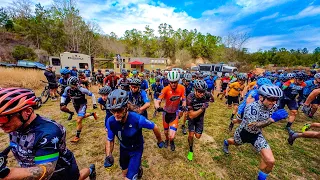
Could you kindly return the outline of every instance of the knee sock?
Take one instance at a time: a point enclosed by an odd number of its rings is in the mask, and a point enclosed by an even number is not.
[[[288,122],[286,126],[287,127],[291,127],[292,123],[290,122]]]
[[[81,131],[82,130],[77,130],[76,133],[76,137],[78,137],[79,139]]]

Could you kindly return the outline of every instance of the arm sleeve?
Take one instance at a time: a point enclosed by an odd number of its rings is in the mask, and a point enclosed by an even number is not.
[[[140,116],[139,123],[139,128],[153,129],[155,125],[155,124],[144,117],[145,116]]]
[[[65,88],[63,94],[62,94],[60,103],[65,103],[67,96],[68,98],[68,93],[67,93],[70,88],[69,86]]]
[[[145,103],[151,102],[150,101],[147,95],[146,91],[141,91],[141,95],[144,102]]]
[[[109,118],[108,119],[106,125],[108,132],[108,139],[109,141],[113,141],[114,140],[114,136],[115,136],[110,127],[110,121],[112,117],[111,117]]]
[[[192,94],[189,94],[187,97],[187,101],[186,99],[187,106],[189,110],[193,110],[192,101]]]
[[[87,89],[83,88],[78,89],[84,94],[89,95],[87,96],[91,96],[92,102],[94,104],[96,104],[96,99],[94,94]]]

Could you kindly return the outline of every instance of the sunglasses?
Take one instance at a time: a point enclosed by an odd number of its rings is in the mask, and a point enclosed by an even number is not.
[[[124,110],[124,108],[121,108],[117,109],[113,109],[109,111],[113,114],[118,113],[122,113]]]
[[[203,94],[207,91],[204,90],[196,90],[198,93]]]
[[[267,98],[267,100],[271,102],[278,101],[280,99],[278,98]]]
[[[176,82],[170,82],[170,84],[178,84],[177,80]]]
[[[139,88],[139,86],[133,85],[131,85],[131,89],[132,88],[136,89]]]
[[[14,114],[2,116],[0,116],[0,124],[4,124],[9,122],[13,116],[20,114],[18,113],[14,113]]]

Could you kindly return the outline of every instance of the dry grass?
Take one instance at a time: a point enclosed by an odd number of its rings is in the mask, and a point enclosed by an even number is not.
[[[260,157],[249,144],[237,147],[230,147],[231,154],[227,156],[221,151],[223,139],[233,136],[233,133],[228,133],[227,128],[231,111],[225,107],[224,101],[217,100],[209,108],[205,116],[204,134],[200,140],[195,139],[194,156],[194,161],[189,163],[186,158],[188,150],[187,136],[183,136],[179,127],[176,138],[176,151],[172,152],[168,149],[158,149],[156,145],[156,140],[152,131],[144,130],[145,144],[144,152],[142,160],[142,165],[144,169],[143,179],[179,179],[186,180],[193,179],[197,180],[204,179],[255,179],[257,174]],[[36,112],[42,115],[53,119],[64,125],[67,130],[67,145],[75,154],[78,164],[80,168],[88,167],[92,163],[96,163],[98,178],[99,180],[108,179],[121,179],[121,172],[118,161],[119,159],[119,145],[117,139],[114,151],[115,165],[109,169],[103,168],[104,154],[104,147],[106,138],[106,134],[104,128],[104,111],[98,110],[99,117],[98,121],[88,118],[83,123],[84,127],[79,144],[75,145],[69,143],[71,139],[75,134],[75,121],[66,121],[68,115],[59,111],[59,101],[53,102],[49,102],[43,105],[43,107]],[[320,146],[319,140],[313,139],[298,139],[293,146],[289,146],[286,140],[287,134],[283,127],[285,126],[285,122],[279,122],[278,124],[274,124],[264,130],[264,134],[272,149],[276,160],[276,165],[269,179],[320,179],[320,172],[319,168],[320,160],[319,156]],[[293,126],[293,129],[298,131],[305,123],[312,121],[314,122],[319,120],[319,114],[316,114],[316,119],[310,119],[300,114]],[[4,147],[8,142],[8,136],[0,131],[0,147]],[[162,122],[159,114],[153,121],[160,127],[162,132]],[[10,161],[9,166],[16,166],[15,161],[10,153]],[[153,109],[149,107],[149,117],[152,117]],[[92,105],[88,104],[88,112],[92,112]],[[93,86],[92,91],[97,95],[97,88]],[[67,106],[73,110],[72,103]]]
[[[0,67],[0,87],[22,87],[26,88],[37,89],[41,88],[45,85],[39,81],[41,80],[46,80],[45,75],[44,77],[43,71],[39,70],[30,69],[14,68],[10,68]]]

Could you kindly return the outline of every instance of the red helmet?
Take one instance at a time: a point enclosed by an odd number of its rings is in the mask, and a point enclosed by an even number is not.
[[[32,90],[28,89],[20,88],[2,88],[4,89],[0,89],[0,116],[13,114],[22,110],[28,107],[37,107],[38,103],[38,98],[36,98],[35,94]]]

